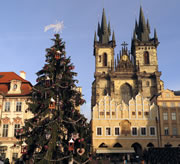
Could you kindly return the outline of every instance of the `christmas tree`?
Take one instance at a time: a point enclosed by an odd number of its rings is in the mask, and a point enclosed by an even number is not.
[[[57,163],[71,163],[72,159],[76,162],[82,163],[86,163],[89,161],[90,147],[90,126],[87,122],[87,119],[76,110],[78,106],[79,106],[85,103],[85,100],[83,99],[81,94],[78,90],[76,84],[78,81],[74,78],[78,73],[73,72],[74,66],[71,62],[70,57],[66,57],[65,48],[65,44],[60,37],[59,34],[55,34],[55,38],[53,39],[54,45],[50,48],[46,49],[46,63],[42,69],[37,73],[37,84],[33,87],[32,92],[32,99],[28,102],[29,108],[27,109],[34,114],[34,117],[25,121],[25,126],[18,131],[17,137],[20,141],[23,161],[28,161],[34,163],[42,164]]]

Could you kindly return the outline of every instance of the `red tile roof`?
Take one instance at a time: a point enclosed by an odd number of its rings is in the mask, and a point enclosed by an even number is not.
[[[28,81],[20,77],[20,76],[13,72],[0,72],[0,83],[8,83],[12,80],[19,80],[23,82],[28,82]]]
[[[0,72],[0,94],[2,94],[6,96],[25,96],[30,94],[32,88],[32,84],[28,81],[20,77],[20,76],[13,72]],[[21,94],[7,94],[9,89],[11,80],[18,80],[22,82],[21,89]]]

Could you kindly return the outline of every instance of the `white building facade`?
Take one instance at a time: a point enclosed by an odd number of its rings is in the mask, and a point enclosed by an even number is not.
[[[15,136],[17,132],[24,124],[24,120],[29,118],[33,115],[27,110],[28,108],[27,102],[30,97],[30,94],[32,86],[30,82],[24,79],[26,74],[22,70],[20,76],[13,72],[0,72],[0,121],[1,119],[0,126],[0,157],[5,160],[7,157],[12,164],[17,158],[21,156],[21,147],[16,144],[18,141]]]

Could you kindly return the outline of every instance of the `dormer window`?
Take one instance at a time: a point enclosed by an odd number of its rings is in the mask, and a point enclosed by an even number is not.
[[[14,84],[13,89],[16,90],[17,88],[17,84]]]
[[[9,89],[8,94],[21,94],[21,86],[22,82],[18,80],[11,80],[10,85],[10,91]]]

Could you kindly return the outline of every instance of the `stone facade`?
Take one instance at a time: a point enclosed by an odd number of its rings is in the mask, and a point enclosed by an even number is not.
[[[0,126],[0,150],[1,158],[9,158],[10,162],[21,156],[21,147],[15,144],[19,141],[15,138],[16,131],[21,128],[24,124],[24,120],[29,118],[33,116],[31,113],[26,110],[28,107],[27,102],[30,97],[30,93],[32,86],[30,82],[22,78],[23,77],[25,78],[24,72],[22,77],[19,76],[13,72],[0,72],[0,116],[1,121]]]
[[[99,40],[98,40],[95,32],[94,45],[95,67],[94,79],[92,86],[91,108],[92,112],[92,124],[93,136],[92,134],[93,148],[94,152],[101,154],[102,153],[108,154],[109,153],[132,153],[134,152],[142,154],[142,152],[145,148],[153,146],[160,146],[159,139],[158,114],[156,105],[151,103],[150,98],[159,93],[163,90],[163,81],[160,80],[161,73],[158,69],[157,47],[159,43],[155,29],[154,33],[154,37],[150,39],[150,30],[149,21],[146,23],[142,9],[140,7],[139,23],[136,22],[131,45],[131,51],[129,51],[125,42],[122,45],[122,49],[119,54],[115,58],[115,50],[116,44],[114,32],[113,31],[112,40],[109,39],[111,33],[110,22],[107,26],[105,13],[104,9],[103,12],[101,26],[99,22],[97,33]]]

